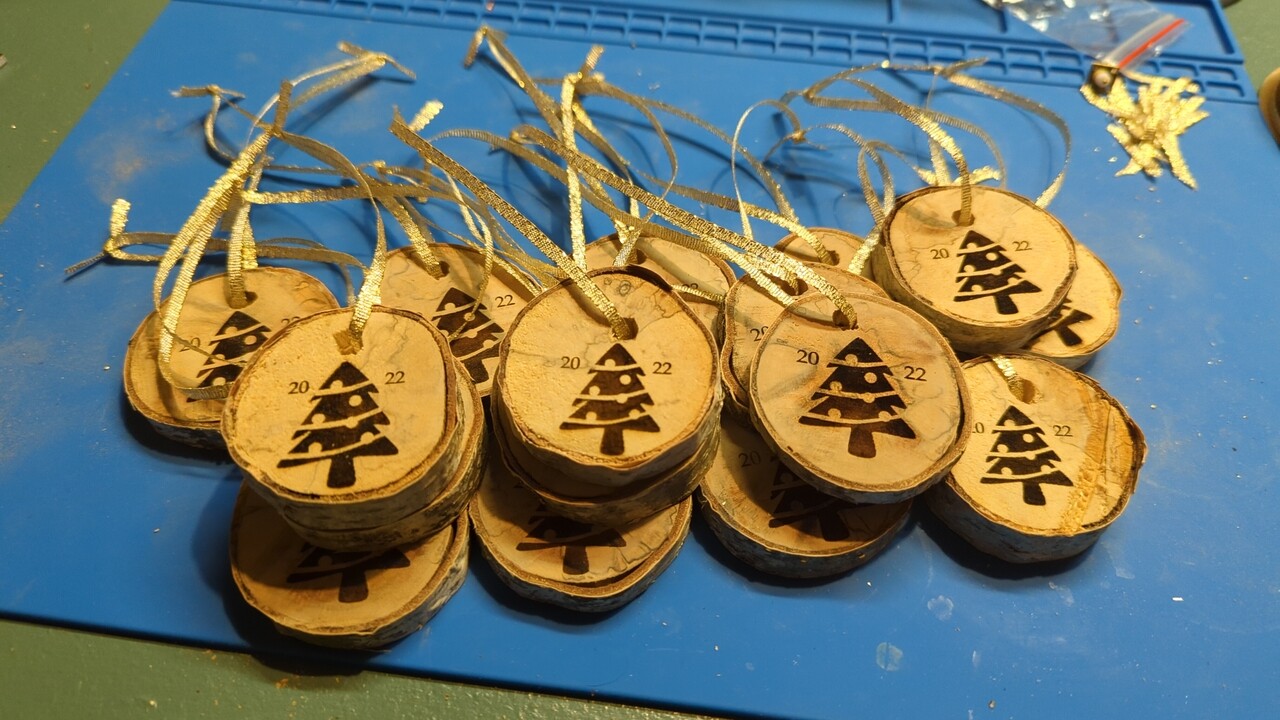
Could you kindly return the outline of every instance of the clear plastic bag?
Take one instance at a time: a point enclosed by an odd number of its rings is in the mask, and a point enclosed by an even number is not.
[[[1174,42],[1190,26],[1186,21],[1173,14],[1162,11],[1144,0],[984,0],[988,5],[1008,12],[1037,30],[1094,58],[1099,64],[1123,71],[1137,67],[1147,58],[1160,52]]]

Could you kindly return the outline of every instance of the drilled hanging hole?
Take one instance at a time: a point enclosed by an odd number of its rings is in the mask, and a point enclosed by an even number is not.
[[[243,303],[237,303],[233,293],[227,292],[227,298],[228,306],[237,310],[245,308],[252,304],[257,300],[257,294],[246,290]]]
[[[638,333],[638,326],[634,318],[622,318],[623,329],[620,333],[616,328],[613,332],[613,339],[619,341],[623,341],[632,339],[636,337]]]
[[[965,227],[970,227],[974,225],[976,221],[976,216],[971,212],[967,223],[962,222],[961,215],[962,217],[962,211],[957,210],[952,215],[953,222],[958,226]]]
[[[842,310],[838,309],[833,312],[832,319],[833,323],[838,327],[848,330],[855,329],[856,327],[856,323],[853,319],[852,321]]]
[[[1037,402],[1040,397],[1039,391],[1033,383],[1021,377],[1017,377],[1010,382],[1010,391],[1019,401],[1030,404]]]
[[[781,285],[787,294],[793,297],[797,297],[808,292],[810,288],[803,279],[796,277],[793,283],[789,284],[784,281]]]

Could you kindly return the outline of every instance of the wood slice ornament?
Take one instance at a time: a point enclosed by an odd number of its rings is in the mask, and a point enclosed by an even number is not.
[[[502,423],[510,437],[547,467],[585,483],[616,489],[664,474],[690,458],[711,434],[706,430],[716,422],[722,399],[716,371],[714,345],[710,333],[666,282],[650,271],[634,267],[590,271],[589,277],[636,329],[634,337],[620,340],[573,282],[565,281],[532,300],[516,319],[503,343],[492,405],[496,423]]]
[[[906,522],[911,502],[876,505],[851,503],[821,492],[801,479],[782,463],[754,429],[727,416],[722,421],[719,449],[699,488],[700,507],[705,518],[719,540],[735,556],[764,573],[791,578],[819,578],[843,573],[862,565],[886,547]]]
[[[1067,368],[1076,369],[1088,363],[1104,345],[1113,338],[1119,326],[1122,291],[1118,282],[1107,266],[1085,246],[1076,244],[1078,269],[1066,299],[1054,314],[1048,328],[1034,338],[1024,351],[1029,354],[1051,360]]]
[[[673,286],[683,286],[711,293],[723,298],[735,278],[733,271],[724,261],[662,238],[641,235],[637,241],[630,263],[652,271]],[[681,294],[681,298],[718,341],[722,337],[723,315],[723,302],[710,300],[693,294]],[[586,245],[587,265],[592,268],[612,267],[623,246],[616,233]]]
[[[237,498],[230,534],[230,557],[233,577],[245,601],[272,620],[279,632],[315,644],[342,648],[373,649],[390,644],[421,628],[458,591],[466,577],[469,524],[465,515],[438,532],[420,541],[368,551],[340,551],[315,546],[299,537],[269,503],[245,485]]]
[[[713,435],[701,443],[696,454],[668,472],[655,477],[642,479],[620,488],[604,487],[575,479],[557,472],[534,458],[520,442],[511,438],[504,424],[499,421],[494,423],[494,435],[502,460],[508,471],[553,512],[564,517],[582,522],[612,526],[622,525],[653,515],[682,501],[693,493],[712,462],[719,443],[718,435]]]
[[[1048,327],[1065,299],[1076,271],[1075,242],[1064,226],[1050,214],[1022,196],[996,188],[974,186],[972,200],[973,223],[962,226],[957,220],[962,190],[958,187],[927,187],[903,196],[887,217],[879,249],[871,256],[875,278],[893,298],[912,308],[936,325],[957,350],[971,353],[1004,352],[1023,347]]]
[[[380,290],[382,304],[416,312],[429,320],[449,338],[450,348],[479,390],[482,397],[488,396],[498,359],[499,344],[516,316],[534,294],[506,268],[495,263],[486,281],[483,254],[472,248],[452,244],[435,243],[428,245],[445,272],[441,277],[432,276],[411,248],[401,248],[387,254],[384,278]]]
[[[781,460],[801,478],[822,491],[856,503],[897,503],[915,496],[940,479],[958,458],[971,430],[967,422],[968,395],[957,360],[941,334],[922,317],[895,302],[867,295],[847,297],[856,314],[852,329],[827,297],[815,294],[798,299],[768,328],[757,354],[749,390],[753,422]]]
[[[742,418],[750,417],[747,408],[752,364],[761,342],[770,325],[781,315],[784,307],[749,277],[742,277],[730,289],[725,300],[725,341],[720,353],[720,369],[727,392],[727,406]],[[805,266],[832,285],[842,294],[868,294],[887,298],[883,290],[869,279],[851,273],[837,266],[806,262]],[[799,297],[814,292],[803,280],[797,279],[794,289],[794,296]]]
[[[808,229],[815,236],[832,256],[832,262],[826,264],[845,269],[862,248],[865,240],[854,234],[840,229],[816,227]],[[817,252],[799,235],[791,233],[774,245],[777,250],[803,261],[820,263],[821,259]],[[864,263],[861,275],[870,277],[870,263]]]
[[[306,273],[286,268],[260,267],[243,271],[249,301],[243,308],[230,307],[226,289],[227,275],[217,275],[201,279],[190,286],[178,320],[177,335],[199,351],[175,342],[170,361],[171,371],[182,386],[203,388],[230,386],[240,374],[244,365],[268,339],[301,317],[338,307],[338,302],[322,282]],[[124,363],[124,388],[128,401],[161,435],[183,443],[203,447],[223,447],[223,440],[219,430],[225,400],[190,398],[165,380],[159,368],[159,334],[162,330],[162,314],[167,304],[159,311],[148,314],[130,340]]]
[[[286,517],[294,531],[302,538],[313,544],[335,550],[372,550],[415,541],[436,533],[453,522],[463,511],[479,486],[488,445],[481,397],[471,382],[459,382],[459,432],[463,440],[456,450],[460,458],[453,475],[428,504],[400,520],[374,527],[345,527],[336,529],[310,528]],[[458,375],[463,378],[465,371],[459,366]]]
[[[459,375],[443,335],[417,313],[374,305],[358,349],[339,339],[348,337],[353,310],[345,309],[319,313],[291,324],[267,345],[244,371],[227,399],[222,427],[230,453],[264,497],[292,521],[309,528],[337,530],[374,527],[396,522],[429,504],[454,475],[462,460],[458,383],[470,381]]]
[[[528,490],[496,458],[490,461],[480,489],[470,504],[469,514],[484,554],[497,575],[519,595],[535,601],[549,603],[579,611],[604,612],[622,607],[648,588],[675,558],[688,533],[692,512],[691,499],[634,522],[613,526],[582,522],[557,515]]]
[[[962,368],[975,400],[969,417],[973,431],[968,447],[945,480],[925,496],[931,509],[947,525],[980,550],[1005,560],[1022,563],[1061,559],[1078,554],[1090,546],[1121,513],[1134,491],[1146,451],[1144,436],[1119,403],[1090,378],[1049,361],[1024,355],[1003,356],[1017,379],[1011,380],[991,357],[982,357],[966,362]]]

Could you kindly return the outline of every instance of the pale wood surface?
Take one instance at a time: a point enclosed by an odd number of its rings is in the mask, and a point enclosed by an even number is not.
[[[488,396],[498,359],[498,346],[518,313],[533,296],[505,267],[495,264],[486,277],[483,254],[473,248],[434,242],[430,248],[445,269],[445,274],[438,278],[431,275],[408,246],[388,253],[385,275],[381,289],[381,303],[387,306],[403,308],[420,314],[442,331],[449,340],[451,348],[483,396]]]
[[[850,232],[834,228],[813,227],[809,229],[832,255],[834,262],[829,264],[846,269],[851,260],[862,246],[864,239]],[[776,243],[775,248],[787,254],[802,260],[816,262],[820,260],[818,255],[799,235],[789,234]],[[871,266],[867,263],[861,274],[869,276]]]
[[[722,346],[717,357],[717,369],[724,394],[723,409],[741,419],[749,419],[750,415],[748,390],[739,382],[732,369],[733,355],[733,345],[726,341]]]
[[[227,402],[222,428],[233,458],[285,511],[306,513],[291,515],[311,527],[370,527],[395,521],[430,502],[460,462],[456,446],[461,442],[458,413],[460,378],[442,335],[419,315],[376,305],[364,331],[362,348],[343,355],[335,338],[348,330],[351,310],[328,311],[294,322],[272,342],[242,374]],[[335,472],[345,467],[351,486],[335,486]],[[354,422],[359,438],[343,435]],[[346,459],[331,459],[345,452]]]
[[[726,416],[722,422],[720,447],[700,486],[703,512],[726,547],[741,559],[760,570],[789,577],[816,577],[844,572],[863,564],[881,550],[906,521],[911,502],[882,505],[854,504],[820,492],[783,465],[754,428]]]
[[[419,540],[439,531],[456,520],[478,488],[487,456],[488,435],[480,396],[474,385],[466,381],[459,381],[460,401],[459,410],[461,443],[455,451],[460,459],[452,475],[429,503],[402,519],[374,527],[344,527],[333,529],[313,529],[286,515],[285,519],[300,536],[314,544],[331,549],[350,550],[383,548]]]
[[[566,474],[595,484],[618,487],[666,472],[689,457],[702,441],[701,431],[719,411],[722,393],[716,372],[714,343],[707,329],[657,275],[638,267],[592,271],[591,276],[623,315],[634,320],[639,331],[633,339],[617,340],[606,322],[571,283],[562,283],[531,301],[515,322],[502,346],[502,361],[496,379],[494,413],[502,416],[511,434],[542,462]],[[607,417],[620,405],[625,406],[622,420]]]
[[[373,552],[336,553],[316,548],[297,536],[274,509],[247,487],[241,487],[232,523],[230,552],[234,579],[247,602],[275,622],[281,631],[311,642],[347,647],[377,647],[417,630],[460,585],[459,568],[464,568],[468,533],[466,518],[422,541]]]
[[[751,370],[756,353],[767,330],[781,314],[785,308],[749,277],[744,277],[735,283],[726,297],[725,308],[725,350],[721,351],[728,354],[728,368],[732,376],[724,380],[731,393],[743,390],[744,394],[740,404],[747,405],[745,389],[750,386]],[[868,294],[887,298],[885,292],[868,278],[850,273],[839,266],[822,265],[815,262],[805,262],[806,266],[844,295]],[[801,280],[797,297],[816,292]],[[800,247],[809,248],[801,242]]]
[[[175,342],[169,366],[180,384],[191,387],[229,385],[243,371],[239,362],[249,362],[259,347],[290,323],[303,316],[338,307],[338,303],[324,284],[310,275],[287,268],[261,267],[243,272],[250,300],[244,308],[231,308],[228,303],[225,274],[204,278],[191,284],[178,321],[178,336],[200,349],[192,349]],[[220,424],[224,403],[221,399],[192,400],[163,379],[158,366],[160,317],[155,311],[145,318],[131,339],[124,363],[125,389],[129,402],[165,436],[203,446],[222,446],[222,440],[214,434]]]
[[[636,251],[630,263],[651,270],[673,285],[682,285],[719,295],[722,299],[735,279],[733,271],[724,261],[664,239],[642,235],[635,244]],[[722,331],[723,301],[714,301],[692,294],[680,294],[682,298],[715,338],[720,339]],[[622,246],[616,233],[588,244],[586,248],[587,265],[593,269],[612,266]]]
[[[674,507],[628,524],[612,526],[579,522],[557,515],[528,490],[496,460],[485,475],[480,493],[472,505],[472,516],[477,534],[504,563],[529,575],[563,583],[594,584],[614,580],[640,567],[655,550],[661,547],[675,530],[676,511]]]
[[[337,301],[321,281],[305,273],[288,268],[260,267],[242,272],[249,301],[243,308],[231,308],[224,274],[208,277],[191,284],[177,322],[177,336],[200,348],[204,353],[186,349],[175,343],[170,365],[176,383],[185,386],[198,386],[206,382],[215,386],[227,384],[226,378],[215,370],[221,367],[220,356],[245,351],[242,355],[230,359],[249,360],[263,343],[300,318],[338,307]]]
[[[223,438],[219,431],[224,403],[221,399],[191,400],[177,391],[163,379],[157,364],[159,355],[156,329],[161,326],[157,313],[153,311],[141,323],[130,340],[125,356],[123,373],[125,394],[131,406],[143,416],[162,435],[176,441],[200,447],[224,448]]]
[[[1121,287],[1110,270],[1095,254],[1082,244],[1076,243],[1078,269],[1065,301],[1055,314],[1049,327],[1031,341],[1024,352],[1055,361],[1067,368],[1079,368],[1088,362],[1116,334],[1120,320]]]
[[[584,522],[612,525],[619,525],[652,515],[682,501],[693,492],[712,461],[719,439],[714,423],[710,423],[694,455],[669,471],[653,477],[643,478],[621,487],[603,486],[562,474],[533,457],[519,440],[512,437],[504,422],[499,417],[494,423],[494,438],[506,468],[520,480],[526,488],[558,514]]]
[[[644,519],[610,530],[597,524],[589,533],[580,526],[566,526],[554,519],[495,458],[488,464],[489,472],[468,510],[483,552],[498,576],[521,597],[585,612],[606,612],[625,605],[647,589],[673,561],[689,532],[693,500],[688,499],[648,519]],[[558,529],[565,531],[559,537],[590,541],[591,545],[572,551],[547,536]],[[571,572],[585,565],[584,573]],[[581,580],[584,575],[597,579]]]
[[[1045,360],[1024,356],[1009,356],[1018,378],[1033,388],[1024,397],[1013,393],[1006,378],[990,359],[980,358],[964,363],[964,374],[974,396],[969,420],[975,430],[966,449],[946,480],[950,489],[992,524],[1005,526],[1024,536],[1068,537],[1103,529],[1120,515],[1136,487],[1138,470],[1145,456],[1145,440],[1123,408],[1090,378]],[[1029,482],[1012,481],[1024,476]]]
[[[752,416],[763,437],[789,467],[821,490],[855,502],[889,503],[902,501],[924,491],[954,463],[970,431],[965,423],[967,395],[955,356],[939,333],[920,316],[892,301],[869,296],[848,297],[857,315],[855,330],[833,324],[834,306],[826,297],[813,295],[798,300],[769,329],[758,353],[750,389]]]
[[[924,315],[960,350],[977,353],[1006,351],[1022,347],[1048,325],[1056,309],[1062,304],[1075,273],[1074,240],[1058,220],[1023,197],[995,188],[981,186],[973,187],[973,225],[960,226],[954,218],[960,207],[959,187],[927,187],[905,195],[887,218],[881,245],[873,255],[873,274],[890,296]]]

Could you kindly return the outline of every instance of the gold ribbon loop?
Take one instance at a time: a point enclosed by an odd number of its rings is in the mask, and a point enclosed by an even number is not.
[[[392,133],[419,153],[428,165],[436,167],[459,183],[484,203],[496,211],[528,239],[570,277],[594,306],[606,317],[615,338],[622,340],[634,338],[635,330],[634,323],[623,317],[599,287],[588,277],[585,269],[577,264],[533,223],[508,202],[460,164],[412,131],[397,112],[390,127]]]

